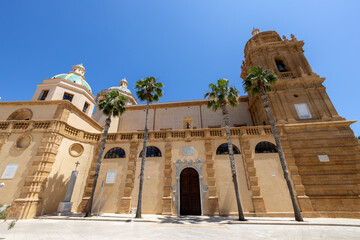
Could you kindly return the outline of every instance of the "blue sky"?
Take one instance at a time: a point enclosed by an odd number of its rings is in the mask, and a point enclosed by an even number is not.
[[[360,83],[358,75],[360,50],[359,45],[360,1],[354,0],[332,1],[328,0],[296,1],[227,1],[197,0],[165,1],[117,1],[113,0],[91,1],[71,1],[63,0],[35,1],[0,0],[0,41],[1,101],[23,101],[30,100],[38,83],[57,74],[71,71],[71,66],[82,62],[87,69],[86,78],[95,94],[111,86],[118,86],[120,80],[125,77],[132,91],[136,81],[146,76],[153,75],[159,78],[165,85],[163,101],[171,101],[201,99],[208,88],[208,84],[220,78],[227,78],[237,87],[241,89],[240,68],[244,55],[243,50],[246,42],[250,39],[253,27],[257,27],[262,31],[273,30],[289,38],[292,32],[299,40],[305,40],[305,54],[314,71],[322,77],[326,78],[325,84],[328,93],[340,115],[349,120],[360,120],[360,112],[357,106]],[[352,125],[356,135],[360,135],[360,125],[357,123]]]

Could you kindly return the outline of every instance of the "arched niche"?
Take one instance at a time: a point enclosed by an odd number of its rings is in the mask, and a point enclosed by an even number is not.
[[[261,141],[263,142],[260,142],[256,145],[255,149],[255,153],[277,153],[278,151],[276,145],[273,144],[273,143],[265,141]]]
[[[221,144],[219,147],[218,147],[216,151],[216,155],[229,155],[228,144],[226,143]],[[240,154],[240,150],[233,144],[233,153],[236,154]]]
[[[162,157],[162,153],[161,153],[160,149],[154,146],[148,146],[146,149],[146,157]],[[142,150],[139,156],[141,159],[142,155],[143,151]]]
[[[8,120],[28,120],[32,119],[33,114],[31,110],[27,108],[22,108],[17,110],[11,114],[10,115],[7,119]]]
[[[115,147],[111,149],[105,154],[105,155],[104,159],[117,158],[125,158],[126,156],[126,154],[123,148],[119,147]]]

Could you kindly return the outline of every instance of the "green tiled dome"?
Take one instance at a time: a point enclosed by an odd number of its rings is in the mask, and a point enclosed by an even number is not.
[[[59,74],[53,77],[55,79],[65,79],[75,83],[83,86],[91,92],[91,88],[87,82],[80,76],[76,74],[72,73],[68,73],[70,74]],[[81,67],[83,67],[82,65]]]
[[[120,90],[126,92],[131,93],[131,92],[128,88],[120,87],[111,87],[108,89],[113,90]]]

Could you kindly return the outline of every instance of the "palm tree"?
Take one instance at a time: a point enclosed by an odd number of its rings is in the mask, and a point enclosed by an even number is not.
[[[277,83],[277,75],[268,70],[263,70],[262,67],[251,67],[250,72],[243,82],[243,86],[246,92],[250,92],[255,95],[260,94],[262,101],[270,122],[278,150],[278,152],[284,175],[289,191],[291,198],[295,216],[296,221],[303,221],[294,193],[290,180],[287,166],[285,160],[285,158],[280,141],[279,136],[271,110],[269,104],[267,97],[266,92],[271,91],[271,85]]]
[[[205,94],[205,98],[209,98],[208,104],[208,108],[212,108],[213,111],[215,111],[219,108],[221,108],[224,121],[225,125],[228,147],[230,163],[232,174],[232,178],[235,190],[236,197],[239,217],[239,221],[246,221],[244,217],[240,200],[236,171],[232,142],[230,132],[229,113],[227,107],[229,105],[235,107],[238,101],[238,90],[232,86],[228,87],[228,80],[224,79],[219,79],[216,84],[208,84],[211,91]]]
[[[111,123],[111,116],[115,117],[121,115],[125,112],[125,105],[127,101],[127,98],[123,96],[117,91],[113,91],[102,94],[102,99],[100,100],[98,105],[100,110],[107,116],[105,124],[99,152],[93,184],[91,195],[87,211],[84,217],[90,217],[92,208],[94,194],[96,187],[101,164],[102,160],[102,157],[104,150],[109,128]]]
[[[141,167],[139,187],[138,201],[137,205],[136,218],[141,218],[142,196],[143,183],[145,163],[146,155],[147,151],[148,129],[147,125],[148,117],[149,103],[156,101],[157,102],[162,95],[162,91],[163,85],[161,82],[157,82],[155,77],[151,76],[136,82],[136,89],[139,89],[136,93],[138,97],[141,101],[146,101],[146,115],[145,122],[144,137],[143,148],[141,158],[142,156]]]

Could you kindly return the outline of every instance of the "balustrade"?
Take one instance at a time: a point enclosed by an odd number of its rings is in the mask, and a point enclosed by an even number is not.
[[[293,77],[293,73],[291,72],[280,72],[280,77],[283,78],[289,78]]]
[[[144,139],[144,133],[138,133],[137,135],[137,139]]]
[[[185,133],[183,130],[182,132],[178,131],[174,131],[173,133],[172,131],[172,138],[185,138]]]
[[[75,128],[68,125],[66,125],[65,128],[65,132],[69,134],[70,135],[77,136],[79,132],[79,130]]]
[[[210,130],[210,136],[214,137],[217,136],[222,136],[222,131],[220,130]]]
[[[21,121],[17,122],[14,122],[12,127],[14,128],[12,129],[27,129],[30,123],[29,121]]]
[[[107,139],[107,140],[111,141],[115,141],[116,139],[116,135],[118,134],[114,133],[116,134],[108,134]]]
[[[155,139],[159,139],[166,138],[166,132],[154,132],[154,137]]]
[[[45,129],[49,128],[50,122],[51,121],[43,121],[39,122],[34,122],[34,128],[39,129]]]
[[[98,141],[101,139],[102,133],[90,133],[73,127],[64,122],[55,120],[43,121],[35,121],[32,120],[28,121],[0,121],[0,131],[8,131],[12,129],[21,130],[25,130],[30,127],[41,130],[52,128],[52,130],[57,131],[61,134],[71,137],[75,137],[78,139],[88,141]],[[194,130],[184,129],[186,130],[149,131],[149,139],[161,139],[170,138],[170,139],[205,138],[212,137],[210,138],[225,137],[225,128],[218,128],[216,129],[202,129]],[[238,136],[245,135],[249,136],[272,135],[272,129],[268,126],[257,126],[245,127],[241,127],[231,128],[230,131],[232,136]],[[128,140],[140,140],[144,139],[144,132],[128,132],[126,133],[110,133],[107,137],[107,141]]]
[[[100,134],[95,134],[84,132],[84,136],[83,136],[85,140],[90,140],[99,141],[100,137]]]
[[[205,132],[202,130],[198,130],[196,131],[191,131],[190,134],[191,137],[201,137],[201,138],[205,136]]]
[[[232,136],[236,136],[241,135],[241,129],[231,129],[230,132]]]
[[[4,122],[0,123],[0,129],[2,130],[6,130],[8,127],[10,123],[8,122]]]
[[[121,140],[131,140],[133,138],[133,134],[131,133],[127,134],[121,134],[120,137]]]

